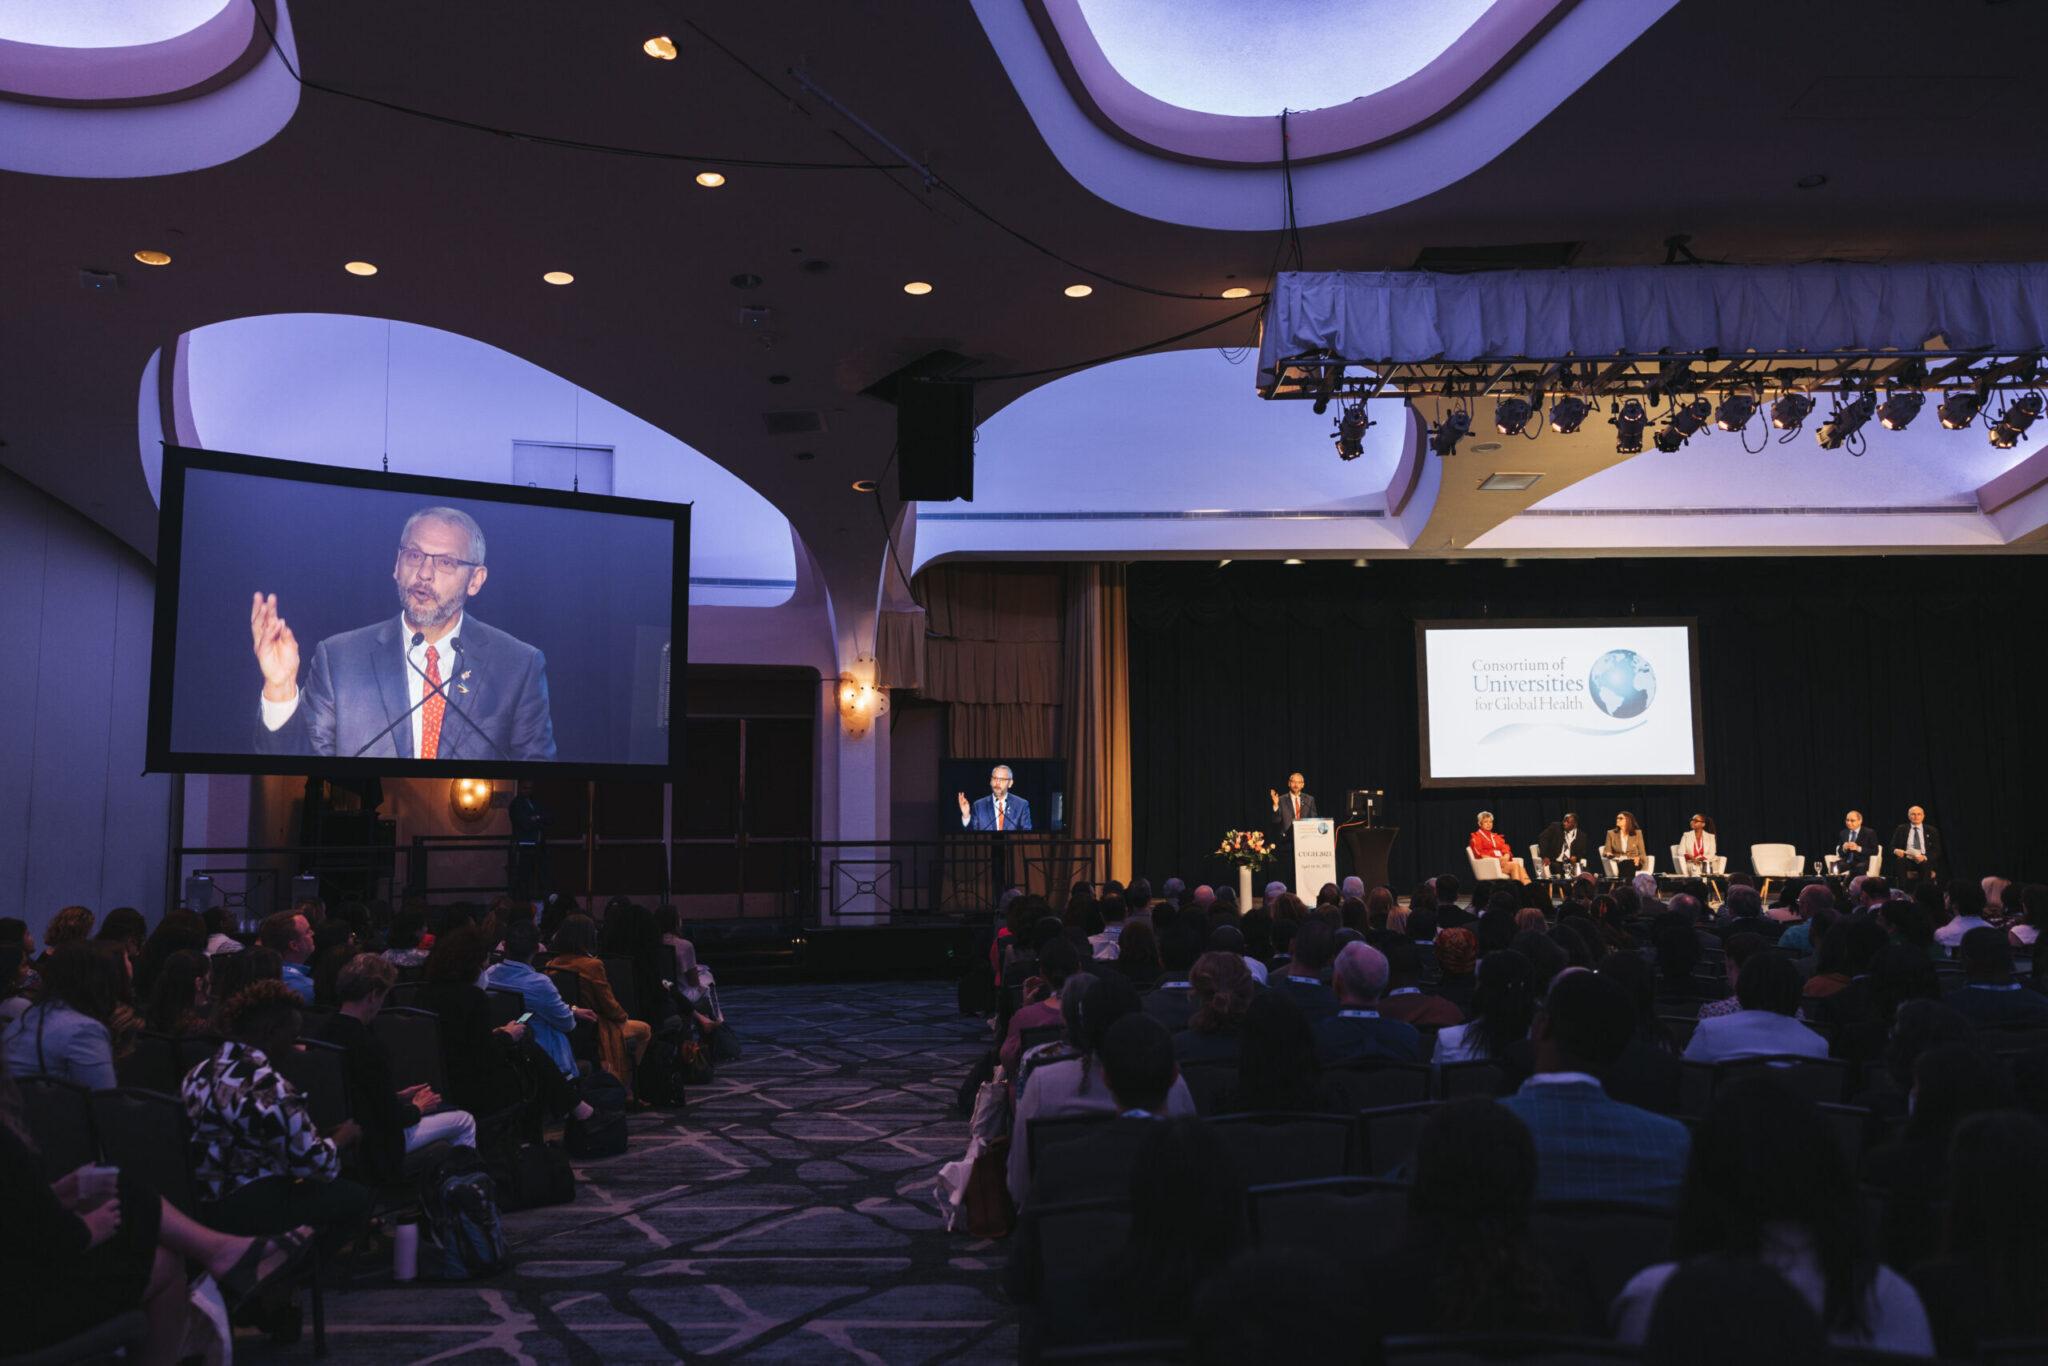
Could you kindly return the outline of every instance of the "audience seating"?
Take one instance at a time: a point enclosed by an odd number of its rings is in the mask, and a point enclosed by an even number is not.
[[[523,1014],[527,1013],[523,994],[519,991],[495,987],[486,987],[489,1023],[494,1029],[515,1021]]]
[[[1029,1215],[1035,1227],[1041,1273],[1035,1302],[1020,1328],[1021,1353],[1028,1361],[1036,1344],[1051,1346],[1080,1339],[1088,1332],[1092,1298],[1102,1281],[1104,1271],[1127,1242],[1131,1216],[1127,1199],[1099,1199],[1045,1204],[1034,1208]]]
[[[1744,1076],[1764,1074],[1813,1101],[1827,1103],[1842,1103],[1850,1097],[1856,1069],[1849,1063],[1839,1059],[1791,1055],[1734,1059],[1715,1064],[1715,1087],[1721,1086]]]
[[[1798,878],[1804,876],[1804,860],[1794,845],[1778,843],[1751,844],[1749,850],[1752,869],[1757,876],[1764,878]]]
[[[1822,1102],[1818,1105],[1834,1132],[1845,1159],[1853,1169],[1859,1167],[1864,1152],[1870,1141],[1870,1134],[1874,1121],[1873,1112],[1866,1108],[1845,1104]]]
[[[101,1160],[136,1177],[171,1204],[189,1215],[198,1205],[191,1170],[191,1125],[181,1098],[138,1088],[123,1087],[115,1090],[91,1092],[92,1117]]]
[[[189,1069],[182,1061],[177,1036],[143,1029],[136,1035],[131,1052],[125,1057],[116,1059],[116,1074],[120,1084],[175,1095],[181,1092],[183,1077]]]
[[[1020,1056],[1034,1048],[1049,1043],[1061,1042],[1065,1036],[1064,1026],[1060,1024],[1050,1024],[1019,1030],[1020,1046]]]
[[[1471,1366],[1481,1362],[1512,1361],[1524,1366],[1579,1366],[1583,1363],[1634,1362],[1639,1358],[1636,1348],[1606,1340],[1562,1335],[1530,1334],[1448,1334],[1387,1337],[1382,1360],[1389,1366]]]
[[[1364,1174],[1385,1177],[1404,1168],[1414,1153],[1421,1129],[1440,1102],[1426,1101],[1400,1105],[1377,1107],[1362,1111],[1358,1117],[1361,1166]]]
[[[1035,1120],[1027,1128],[1027,1171],[1034,1189],[1050,1202],[1127,1196],[1130,1168],[1127,1162],[1120,1166],[1097,1139],[1114,1120],[1114,1115],[1084,1115]],[[1131,1131],[1131,1157],[1140,1133]]]
[[[385,1044],[390,1056],[393,1083],[399,1089],[425,1083],[438,1092],[446,1092],[439,1017],[425,1010],[386,1006],[371,1022],[372,1032]]]
[[[1716,876],[1725,875],[1728,860],[1726,855],[1717,854],[1710,857],[1709,863],[1710,875]],[[1681,844],[1668,846],[1671,860],[1671,866],[1674,871],[1687,867]]]
[[[1465,851],[1472,878],[1477,883],[1499,882],[1504,877],[1499,858],[1481,858],[1474,855],[1469,848]]]
[[[614,955],[602,957],[602,963],[613,995],[631,1018],[643,1020],[647,1018],[638,994],[638,984],[633,962],[629,957]]]
[[[339,1044],[301,1037],[298,1048],[272,1060],[272,1066],[305,1096],[314,1125],[324,1132],[352,1117],[345,1066],[345,1051]]]
[[[597,1025],[591,1021],[578,1019],[570,1037],[572,1056],[580,1062],[595,1062],[599,1055],[599,1033]],[[546,974],[556,987],[564,1002],[573,1009],[587,1005],[582,998],[582,980],[576,973],[565,970],[554,970]]]
[[[1658,1015],[1658,1020],[1670,1037],[1674,1047],[1682,1052],[1689,1043],[1700,1021],[1696,1015]]]
[[[1326,1085],[1341,1094],[1347,1111],[1422,1101],[1431,1098],[1431,1070],[1428,1064],[1373,1060],[1366,1060],[1336,1065],[1323,1070],[1322,1076]]]
[[[1217,1113],[1217,1106],[1227,1092],[1235,1088],[1240,1067],[1236,1058],[1195,1062],[1182,1065],[1181,1076],[1188,1088],[1198,1114],[1209,1116]]]
[[[409,981],[401,980],[393,984],[387,993],[385,1004],[386,1009],[396,1007],[413,1008],[419,996],[422,984],[416,980]]]
[[[1441,1064],[1438,1068],[1437,1098],[1447,1100],[1474,1097],[1490,1098],[1499,1095],[1505,1080],[1500,1064],[1490,1059],[1475,1059]]]
[[[1607,1305],[1639,1270],[1670,1258],[1675,1221],[1671,1211],[1611,1202],[1577,1201],[1546,1201],[1535,1204],[1530,1225],[1538,1245],[1557,1255],[1583,1257],[1598,1301]]]
[[[1219,1116],[1208,1123],[1235,1159],[1240,1177],[1248,1184],[1267,1184],[1352,1174],[1357,1160],[1357,1120],[1350,1116],[1310,1113],[1261,1112]]]
[[[29,1074],[15,1079],[22,1096],[24,1119],[41,1155],[45,1179],[54,1181],[78,1167],[94,1161],[98,1151],[90,1093],[85,1087],[58,1078]]]
[[[1262,1247],[1299,1249],[1355,1281],[1371,1262],[1398,1249],[1404,1235],[1409,1187],[1404,1183],[1366,1177],[1342,1176],[1251,1186],[1246,1194],[1252,1239]]]

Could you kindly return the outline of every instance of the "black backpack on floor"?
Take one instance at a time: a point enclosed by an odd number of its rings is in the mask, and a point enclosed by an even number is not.
[[[569,1156],[579,1159],[593,1159],[623,1155],[628,1147],[625,1087],[608,1073],[594,1067],[583,1077],[582,1098],[593,1107],[594,1113],[588,1120],[569,1119],[565,1127],[564,1143]]]
[[[681,1108],[686,1102],[686,1093],[689,1080],[683,1046],[688,1037],[679,1021],[671,1020],[659,1028],[649,1041],[635,1072],[635,1091],[639,1099],[653,1106],[663,1108]]]
[[[578,1185],[568,1155],[559,1143],[509,1141],[495,1144],[483,1153],[484,1161],[496,1184],[501,1210],[512,1211],[573,1203]]]

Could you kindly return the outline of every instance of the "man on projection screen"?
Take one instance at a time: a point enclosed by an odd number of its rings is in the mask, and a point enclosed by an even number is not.
[[[548,761],[556,757],[543,652],[466,614],[466,604],[486,583],[485,536],[473,517],[453,507],[426,507],[412,513],[402,528],[392,573],[402,615],[319,641],[303,688],[299,683],[300,649],[272,594],[255,593],[250,614],[254,651],[264,679],[256,735],[257,752],[344,757]]]

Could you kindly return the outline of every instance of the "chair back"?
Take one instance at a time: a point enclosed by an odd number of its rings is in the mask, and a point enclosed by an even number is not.
[[[183,1077],[190,1074],[191,1070],[210,1057],[221,1047],[222,1039],[216,1035],[186,1035],[177,1039],[177,1049],[180,1067],[180,1091]]]
[[[24,1122],[36,1145],[46,1180],[53,1181],[82,1165],[96,1161],[98,1150],[89,1091],[83,1086],[51,1076],[32,1074],[14,1079],[22,1097]]]
[[[1043,1044],[1059,1042],[1065,1037],[1064,1024],[1048,1024],[1019,1030],[1020,1046],[1020,1055]]]
[[[1497,857],[1481,858],[1473,854],[1468,846],[1466,853],[1471,873],[1476,881],[1499,881],[1503,876],[1500,861]]]
[[[1491,1059],[1472,1059],[1463,1061],[1444,1063],[1438,1069],[1438,1098],[1446,1100],[1474,1097],[1490,1098],[1499,1095],[1506,1077],[1499,1064]]]
[[[1263,1112],[1220,1116],[1210,1121],[1210,1127],[1234,1158],[1240,1177],[1248,1184],[1272,1184],[1354,1174],[1358,1154],[1357,1121],[1353,1116],[1312,1113]]]
[[[318,1039],[300,1038],[298,1047],[271,1059],[273,1067],[303,1095],[315,1125],[323,1131],[352,1117],[345,1064],[345,1051],[340,1045]]]
[[[1295,1249],[1340,1272],[1352,1285],[1361,1283],[1366,1267],[1399,1248],[1405,1231],[1409,1187],[1403,1183],[1353,1175],[1249,1187],[1247,1197],[1251,1236],[1259,1247]]]
[[[1538,1201],[1532,1210],[1531,1233],[1543,1253],[1553,1258],[1583,1258],[1597,1303],[1610,1305],[1633,1276],[1644,1268],[1670,1259],[1676,1219],[1671,1212],[1632,1205],[1590,1201]]]
[[[1138,1152],[1154,1125],[1144,1120],[1117,1121],[1109,1117],[1109,1122],[1081,1126],[1064,1134],[1055,1133],[1053,1141],[1038,1148],[1037,1165],[1031,1184],[1031,1200],[1043,1202],[1069,1202],[1087,1199],[1128,1199]]]
[[[181,1064],[177,1036],[144,1029],[135,1036],[131,1053],[116,1060],[116,1074],[120,1085],[138,1087],[172,1095],[180,1093],[186,1069]]]
[[[389,1052],[393,1083],[400,1089],[424,1083],[438,1092],[445,1091],[445,1074],[439,1016],[425,1010],[385,1006],[370,1023],[372,1031]]]
[[[1874,1123],[1874,1113],[1867,1108],[1843,1104],[1821,1102],[1819,1107],[1834,1133],[1850,1170],[1858,1170]]]
[[[415,1008],[423,985],[418,979],[397,981],[388,991],[385,1001],[385,1008],[400,1007]]]
[[[1364,1060],[1327,1067],[1322,1073],[1323,1083],[1341,1097],[1348,1112],[1430,1099],[1431,1070],[1426,1063]]]
[[[1765,1075],[1812,1101],[1827,1103],[1842,1103],[1848,1098],[1854,1078],[1854,1070],[1850,1063],[1838,1059],[1789,1055],[1733,1059],[1716,1064],[1716,1089],[1744,1076]]]
[[[188,1216],[196,1210],[196,1192],[193,1185],[190,1122],[181,1098],[138,1088],[123,1088],[92,1093],[93,1124],[99,1136],[102,1162],[119,1167]]]
[[[524,994],[519,991],[492,986],[485,989],[488,1003],[487,1013],[491,1027],[496,1028],[517,1020],[526,1010]]]
[[[565,1003],[572,1007],[585,1006],[586,1002],[582,999],[582,978],[574,972],[566,969],[549,970],[546,975],[556,986]]]
[[[1416,1150],[1421,1129],[1440,1102],[1427,1101],[1400,1105],[1377,1107],[1363,1111],[1358,1115],[1363,1174],[1385,1178],[1394,1176],[1404,1169]]]
[[[1689,1043],[1699,1024],[1699,1017],[1695,1015],[1660,1014],[1657,1019],[1671,1039],[1673,1046],[1681,1052]]]
[[[1212,1059],[1189,1062],[1181,1066],[1181,1076],[1188,1089],[1198,1114],[1208,1116],[1216,1114],[1218,1106],[1226,1093],[1235,1087],[1239,1071],[1239,1059],[1233,1057],[1226,1059]]]
[[[1759,876],[1782,878],[1802,876],[1804,862],[1795,846],[1783,843],[1764,843],[1750,845],[1751,869]]]
[[[1110,1261],[1127,1242],[1131,1218],[1128,1200],[1104,1199],[1043,1204],[1029,1213],[1036,1227],[1042,1275],[1037,1309],[1048,1345],[1083,1340],[1093,1313],[1092,1298]]]
[[[615,997],[631,1019],[647,1019],[643,1008],[650,1003],[643,1003],[639,998],[638,981],[633,960],[627,956],[613,955],[602,959],[608,983]]]
[[[1031,1119],[1025,1129],[1024,1140],[1027,1144],[1027,1174],[1036,1180],[1042,1163],[1051,1160],[1048,1155],[1055,1149],[1097,1132],[1100,1126],[1113,1120],[1114,1112],[1096,1112],[1084,1114]]]

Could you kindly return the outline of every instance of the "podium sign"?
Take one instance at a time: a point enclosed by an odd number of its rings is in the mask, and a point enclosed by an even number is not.
[[[1295,861],[1295,894],[1311,906],[1321,886],[1337,882],[1335,831],[1335,822],[1325,818],[1298,820],[1291,827]]]

